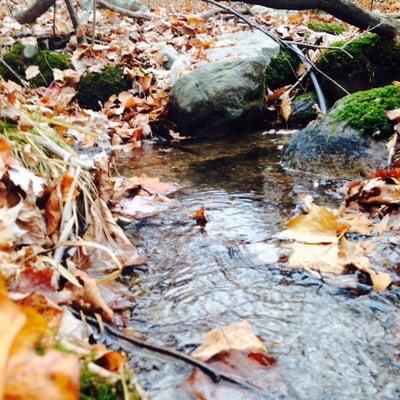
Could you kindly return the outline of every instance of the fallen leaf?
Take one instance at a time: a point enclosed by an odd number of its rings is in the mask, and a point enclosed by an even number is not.
[[[46,202],[45,207],[45,215],[47,227],[47,234],[50,235],[58,231],[62,216],[62,204],[58,194],[57,187],[53,187],[50,192],[50,195]]]
[[[280,96],[281,101],[280,108],[280,112],[282,116],[286,123],[288,121],[291,115],[292,111],[290,94],[289,91],[287,91]]]
[[[38,66],[34,65],[33,65],[31,66],[30,66],[26,69],[25,74],[26,79],[28,80],[32,79],[40,74],[40,70]]]
[[[108,305],[104,300],[100,292],[95,279],[89,277],[85,272],[77,270],[75,274],[79,282],[83,287],[83,289],[78,288],[74,288],[75,292],[78,296],[82,295],[83,300],[91,306],[92,310],[101,312],[103,316],[106,320],[111,321],[113,318],[114,313],[113,312]]]
[[[4,284],[1,280],[0,286],[2,286],[0,296],[0,344],[1,348],[0,357],[0,398],[3,398],[4,391],[6,382],[5,383],[5,378],[7,363],[11,347],[18,333],[26,321],[26,317],[16,304],[9,300],[5,293]]]
[[[396,109],[388,111],[385,112],[387,117],[391,120],[399,121],[400,123],[400,108],[399,108],[397,109]]]
[[[205,208],[203,207],[201,207],[195,214],[193,218],[194,219],[196,220],[196,224],[203,227],[208,223],[208,219],[206,217],[205,212]]]
[[[329,273],[342,274],[345,270],[345,266],[339,256],[339,248],[337,244],[315,244],[293,243],[289,247],[293,249],[293,252],[289,258],[288,265],[289,268],[310,270],[314,270],[323,273]]]
[[[238,350],[250,352],[267,352],[264,343],[255,335],[249,322],[245,320],[238,323],[223,327],[216,328],[207,333],[204,337],[202,345],[197,348],[192,354],[193,357],[202,361],[206,361],[217,354],[229,350]]]
[[[55,350],[49,350],[43,356],[39,356],[33,349],[12,357],[8,364],[6,379],[5,399],[53,400],[57,399],[70,400],[77,400],[79,397],[80,362],[77,356],[64,354]]]
[[[368,272],[372,282],[374,291],[379,292],[380,292],[388,288],[392,281],[390,275],[384,272],[376,272],[372,270],[369,270]]]
[[[302,242],[311,244],[324,243],[338,243],[337,230],[337,219],[333,212],[327,208],[314,205],[311,205],[310,211],[308,214],[295,217],[290,220],[286,226],[288,228],[277,236],[282,239],[296,240]]]

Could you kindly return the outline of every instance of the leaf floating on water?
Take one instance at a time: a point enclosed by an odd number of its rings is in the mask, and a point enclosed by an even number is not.
[[[289,268],[314,270],[319,272],[341,274],[345,271],[345,267],[339,256],[339,248],[337,244],[328,244],[324,245],[318,244],[314,244],[295,243],[290,245],[293,250],[292,254],[289,258],[288,264]]]
[[[389,287],[392,281],[391,278],[388,273],[382,272],[377,272],[370,270],[369,275],[373,284],[373,288],[375,292],[380,292],[384,290]]]
[[[194,219],[196,220],[196,224],[202,227],[205,227],[208,222],[208,220],[205,214],[205,207],[201,207],[195,214],[193,218]]]
[[[221,352],[231,350],[238,350],[252,352],[267,352],[264,343],[255,335],[249,322],[245,320],[228,326],[215,328],[205,335],[202,345],[192,353],[192,356],[205,362],[215,355]]]
[[[277,236],[281,239],[295,240],[300,242],[312,244],[325,243],[338,243],[337,230],[337,218],[329,208],[321,207],[315,205],[311,205],[310,211],[308,214],[294,217],[287,223],[287,229]]]

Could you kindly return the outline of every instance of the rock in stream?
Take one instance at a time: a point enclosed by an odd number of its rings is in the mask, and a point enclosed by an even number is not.
[[[279,45],[260,31],[242,32],[221,36],[214,47],[205,51],[208,62],[200,63],[193,71],[185,73],[191,61],[188,57],[183,57],[176,61],[172,68],[173,86],[170,95],[170,116],[184,135],[196,137],[208,137],[239,132],[253,127],[261,120],[265,91],[265,71],[271,60],[279,51]]]

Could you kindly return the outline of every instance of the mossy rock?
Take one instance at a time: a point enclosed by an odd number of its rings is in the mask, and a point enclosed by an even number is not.
[[[308,28],[316,32],[323,32],[335,35],[339,35],[345,32],[346,28],[344,24],[337,22],[325,22],[315,21],[311,21],[307,24]]]
[[[80,385],[80,400],[118,400],[126,398],[121,380],[114,382],[90,372],[86,365],[81,372]],[[141,400],[141,396],[137,393],[132,384],[127,381],[126,384],[128,388],[128,400]]]
[[[81,107],[87,108],[98,111],[101,107],[100,103],[105,103],[111,95],[119,93],[130,88],[131,86],[129,80],[125,77],[121,68],[109,66],[99,73],[91,72],[84,75],[79,82],[77,99]]]
[[[56,68],[62,70],[69,69],[73,69],[73,66],[71,62],[70,57],[67,53],[51,51],[49,50],[41,50],[33,57],[32,62],[33,64],[38,66],[40,70],[41,74],[37,76],[30,81],[32,85],[36,87],[41,86],[48,86],[53,82],[54,78],[52,69]]]
[[[351,95],[347,96],[339,101],[332,112],[332,120],[335,122],[345,122],[363,134],[373,135],[381,137],[389,137],[393,132],[394,122],[389,120],[384,112],[400,108],[400,86],[389,85],[385,87],[372,89],[367,91],[358,92]]]
[[[265,74],[265,82],[269,89],[273,90],[295,82],[297,78],[294,72],[299,64],[299,59],[294,53],[287,49],[282,49],[278,55],[272,60],[270,64],[267,68]]]
[[[291,137],[285,151],[285,161],[288,166],[316,173],[334,177],[349,178],[359,175],[366,176],[373,171],[383,167],[387,159],[386,138],[394,133],[394,123],[386,117],[385,111],[400,108],[400,86],[391,85],[386,87],[371,89],[367,91],[354,93],[339,100],[325,118],[315,121],[302,130]]]
[[[24,46],[20,44],[16,44],[7,51],[2,55],[4,61],[18,76],[25,77],[25,72],[26,66],[23,54]],[[19,81],[13,72],[2,63],[0,63],[0,75],[6,80]]]
[[[320,69],[351,93],[376,87],[384,86],[391,83],[392,81],[400,79],[400,45],[379,36],[372,34],[367,34],[343,47],[354,58],[350,58],[345,52],[338,50],[328,50],[324,52],[317,64]],[[334,84],[326,79],[322,78],[321,81],[323,88],[329,100],[334,101],[344,96],[344,92]],[[344,42],[337,42],[332,46],[343,46]]]
[[[52,83],[54,78],[52,70],[54,67],[62,70],[73,68],[70,57],[67,53],[44,50],[39,51],[35,56],[29,59],[24,57],[24,46],[21,44],[16,44],[6,51],[2,56],[7,65],[21,78],[25,78],[25,70],[31,65],[38,65],[41,74],[30,80],[30,84],[34,87],[47,86]],[[6,80],[20,81],[17,76],[4,65],[0,63],[0,75]]]

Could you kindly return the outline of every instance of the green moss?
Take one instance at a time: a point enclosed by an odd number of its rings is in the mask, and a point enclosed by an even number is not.
[[[104,103],[111,95],[116,94],[122,91],[129,89],[130,85],[128,80],[124,75],[122,70],[118,67],[108,67],[100,73],[93,73],[95,72],[88,73],[81,78],[78,88],[78,96],[77,96],[80,106],[95,110],[100,110],[101,107],[99,102]]]
[[[37,65],[42,73],[31,80],[31,84],[36,87],[41,86],[46,86],[50,85],[54,78],[52,69],[55,68],[62,70],[69,69],[73,68],[70,57],[67,53],[57,52],[46,50],[42,50],[35,55],[32,60],[32,64]]]
[[[299,64],[299,60],[290,50],[286,49],[282,49],[278,56],[273,59],[270,64],[267,68],[265,75],[266,79],[265,80],[267,86],[272,90],[292,83],[296,80],[296,76],[294,72]]]
[[[121,379],[114,383],[89,371],[89,370],[85,364],[81,373],[80,384],[80,400],[119,400],[125,398],[123,386]],[[128,384],[128,400],[140,400],[141,396]]]
[[[16,129],[16,125],[9,121],[5,119],[0,119],[0,133],[2,134],[6,133],[11,130],[15,130]]]
[[[5,62],[18,76],[25,77],[25,72],[26,66],[24,60],[23,54],[24,46],[20,44],[16,44],[1,56]],[[13,72],[2,63],[0,63],[0,74],[5,80],[9,80],[18,81],[18,79]]]
[[[348,91],[353,92],[386,85],[397,79],[400,79],[400,45],[386,39],[373,34],[367,34],[345,46],[344,48],[353,58],[349,57],[345,52],[338,50],[329,50],[325,51],[317,64],[320,69],[336,81],[343,85]],[[339,90],[334,85],[326,80],[323,80],[324,88],[330,90]],[[344,46],[343,42],[332,43],[332,46]],[[343,93],[341,92],[336,95],[330,97],[342,97]]]
[[[314,31],[319,32],[324,32],[329,33],[335,35],[339,35],[345,32],[346,28],[344,24],[337,22],[330,22],[328,23],[316,21],[310,21],[308,24],[308,28]]]
[[[19,76],[23,78],[25,77],[25,71],[29,65],[37,65],[40,70],[40,74],[31,80],[30,84],[35,87],[42,86],[49,86],[54,79],[52,69],[57,68],[63,70],[70,68],[73,68],[70,57],[67,53],[44,50],[39,51],[32,59],[26,59],[23,54],[24,50],[24,46],[20,44],[15,44],[11,49],[4,53],[2,56],[7,65]],[[6,80],[11,80],[19,82],[18,77],[4,65],[0,63],[0,75]]]
[[[391,85],[385,87],[373,89],[366,91],[360,92],[347,96],[340,101],[332,116],[334,122],[347,122],[353,127],[365,134],[371,134],[378,133],[382,137],[390,136],[393,132],[393,122],[389,120],[385,114],[385,111],[400,108],[400,86],[395,86]]]

